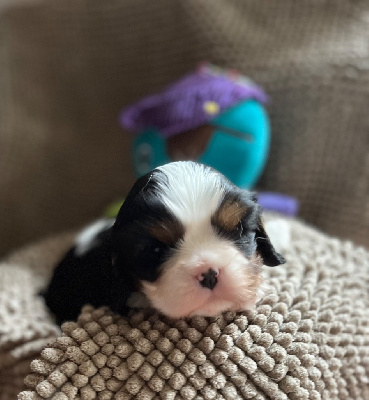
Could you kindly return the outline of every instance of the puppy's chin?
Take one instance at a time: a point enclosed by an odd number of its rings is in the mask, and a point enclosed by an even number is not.
[[[262,262],[260,258],[254,256],[248,259],[234,246],[230,243],[225,242],[220,245],[203,253],[188,259],[182,256],[174,256],[164,264],[161,275],[155,283],[142,282],[142,289],[153,306],[167,316],[177,318],[199,315],[204,316],[215,316],[225,311],[243,311],[252,308],[258,300],[258,293],[262,280],[260,272]],[[202,271],[206,271],[209,267],[219,271],[215,287],[210,289],[201,285],[198,278]]]

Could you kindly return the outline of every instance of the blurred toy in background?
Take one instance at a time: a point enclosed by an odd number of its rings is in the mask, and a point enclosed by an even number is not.
[[[202,64],[197,71],[186,76],[157,94],[145,98],[123,111],[120,121],[123,127],[137,134],[133,149],[134,167],[138,177],[158,166],[172,161],[185,160],[196,160],[213,167],[221,172],[239,187],[251,188],[263,170],[268,155],[270,139],[270,131],[268,117],[263,105],[268,99],[263,90],[250,80],[234,71],[223,70],[209,64]]]
[[[187,160],[194,160],[213,167],[222,173],[237,186],[247,189],[253,188],[265,167],[270,147],[270,126],[268,116],[264,106],[268,99],[266,93],[250,79],[233,70],[225,70],[208,63],[202,63],[197,70],[164,89],[163,91],[145,98],[123,110],[119,120],[122,126],[136,135],[133,146],[133,158],[134,168],[137,176],[142,176],[156,167],[172,161]],[[297,200],[274,193],[261,194],[257,198],[263,208],[294,216],[297,212]]]

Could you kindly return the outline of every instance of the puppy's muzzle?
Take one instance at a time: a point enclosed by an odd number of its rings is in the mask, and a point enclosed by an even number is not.
[[[209,268],[210,269],[206,272],[199,274],[198,279],[200,283],[200,285],[211,290],[213,290],[216,285],[218,281],[218,279],[219,271]]]

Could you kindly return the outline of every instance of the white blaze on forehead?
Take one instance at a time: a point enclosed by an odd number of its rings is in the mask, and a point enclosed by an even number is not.
[[[185,225],[194,221],[198,221],[211,216],[217,209],[224,196],[224,190],[221,177],[217,172],[206,166],[192,162],[175,162],[160,167],[157,169],[164,173],[167,179],[158,180],[159,193],[163,202],[170,211]]]

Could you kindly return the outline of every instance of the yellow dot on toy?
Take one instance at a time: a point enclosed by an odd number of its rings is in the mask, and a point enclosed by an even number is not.
[[[205,103],[204,101],[203,108],[204,110],[207,114],[212,115],[218,114],[220,110],[220,108],[219,104],[213,101],[206,101]]]

